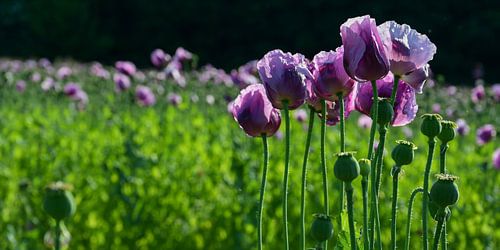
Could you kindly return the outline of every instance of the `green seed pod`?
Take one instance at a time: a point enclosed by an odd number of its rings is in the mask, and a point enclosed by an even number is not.
[[[333,225],[330,217],[324,214],[314,214],[314,220],[311,227],[311,236],[318,242],[322,242],[328,240],[332,237],[334,232],[333,227]]]
[[[334,165],[334,173],[337,179],[338,179],[345,182],[350,182],[352,181],[359,176],[360,172],[360,167],[356,159],[354,158],[353,153],[349,152],[343,152],[338,154],[337,153],[338,158]]]
[[[358,161],[360,168],[360,172],[361,176],[366,177],[368,177],[370,173],[371,169],[371,161],[368,159],[363,158]]]
[[[55,182],[46,187],[46,192],[44,197],[43,206],[44,210],[52,217],[56,220],[61,220],[70,216],[75,213],[76,207],[73,196],[70,192],[71,187],[68,185],[61,182]]]
[[[406,141],[402,140],[400,140],[396,141],[397,144],[391,154],[392,158],[395,162],[397,166],[402,166],[410,164],[413,161],[414,157],[414,150],[418,149],[417,148],[416,145],[411,142]]]
[[[459,198],[459,191],[457,186],[454,182],[458,177],[446,174],[436,174],[438,180],[434,183],[430,191],[430,196],[433,201],[439,206],[443,208],[449,206],[456,204]]]
[[[442,127],[440,122],[443,118],[438,114],[424,114],[423,116],[422,114],[423,121],[421,125],[421,132],[425,135],[430,138],[433,138],[437,136],[441,133]]]
[[[392,105],[391,104],[389,99],[385,98],[380,98],[378,101],[378,116],[377,123],[382,126],[388,125],[392,120],[394,115],[394,110]]]
[[[442,219],[443,217],[444,216],[447,222],[450,219],[451,215],[451,211],[447,206],[444,210],[441,208],[434,202],[430,199],[428,204],[429,210],[429,212],[432,218],[436,221],[438,221]]]
[[[441,132],[438,136],[438,139],[442,141],[442,143],[447,143],[455,138],[456,134],[456,130],[457,126],[454,122],[450,121],[441,121],[441,124],[442,128]]]

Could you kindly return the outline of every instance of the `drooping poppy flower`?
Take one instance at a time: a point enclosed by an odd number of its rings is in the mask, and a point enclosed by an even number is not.
[[[232,112],[233,116],[243,130],[250,136],[255,137],[263,135],[271,136],[275,134],[281,123],[281,119],[279,111],[272,106],[266,95],[264,87],[262,84],[252,84],[241,91],[237,98],[233,101]]]

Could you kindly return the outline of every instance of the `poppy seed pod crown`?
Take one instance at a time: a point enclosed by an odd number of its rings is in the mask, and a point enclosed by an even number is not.
[[[333,225],[330,217],[324,214],[314,214],[314,220],[311,226],[311,235],[317,242],[321,242],[325,241],[329,239],[333,236],[334,231],[333,229]]]
[[[425,135],[430,138],[433,138],[437,136],[441,133],[442,128],[441,123],[442,117],[438,114],[425,114],[420,117],[424,120],[423,121],[421,125],[421,132]]]
[[[73,196],[70,192],[71,186],[67,184],[60,182],[55,182],[46,187],[46,191],[43,203],[43,207],[46,212],[52,217],[56,220],[61,220],[70,216],[75,213],[76,207]]]
[[[435,176],[437,177],[437,181],[433,185],[430,191],[430,197],[436,204],[442,208],[456,204],[459,198],[459,191],[457,185],[453,182],[458,179],[457,177],[452,175],[446,174],[439,174]]]
[[[418,149],[417,148],[412,142],[410,142],[402,140],[400,140],[396,141],[397,145],[396,146],[393,150],[391,154],[391,155],[397,166],[401,166],[410,164],[413,161],[414,157],[414,150]]]
[[[357,161],[354,157],[352,152],[344,152],[337,154],[338,157],[334,165],[334,173],[337,179],[338,179],[345,182],[350,182],[357,178],[359,176],[360,172],[360,167]]]
[[[456,134],[456,130],[457,126],[454,122],[450,121],[445,121],[444,119],[441,123],[442,129],[440,134],[438,135],[438,139],[442,141],[443,143],[447,143],[455,138]]]

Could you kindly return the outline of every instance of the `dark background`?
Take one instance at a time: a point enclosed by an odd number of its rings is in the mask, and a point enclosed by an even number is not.
[[[0,0],[0,56],[6,56],[26,58],[31,57],[69,57],[84,61],[98,60],[105,63],[111,63],[119,59],[131,60],[140,66],[149,66],[149,52],[158,47],[172,54],[177,46],[182,46],[200,56],[201,63],[209,63],[227,70],[238,66],[249,60],[259,58],[269,50],[277,48],[293,52],[301,52],[311,59],[318,51],[334,49],[340,45],[339,27],[347,18],[370,13],[376,19],[378,24],[391,19],[408,24],[420,32],[428,35],[438,48],[438,52],[431,64],[435,73],[444,75],[449,82],[456,84],[473,84],[472,71],[477,64],[484,65],[485,79],[489,82],[500,81],[500,71],[497,64],[500,59],[500,1],[472,0],[442,1],[438,0],[406,1],[397,2],[310,0],[296,1],[274,0],[253,1],[231,0],[30,0]]]

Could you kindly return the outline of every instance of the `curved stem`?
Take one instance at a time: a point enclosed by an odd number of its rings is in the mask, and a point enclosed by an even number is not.
[[[326,164],[325,147],[326,125],[326,100],[321,100],[322,104],[321,129],[321,164],[323,181],[324,207],[324,212],[328,217],[329,213],[329,208],[328,187],[327,171]],[[325,249],[327,249],[327,241],[325,241]],[[340,215],[339,219],[342,220],[342,218]]]
[[[350,182],[346,182],[346,187],[347,203],[347,207],[349,226],[350,240],[351,248],[352,250],[356,250],[356,238],[355,234],[356,234],[354,226],[354,220],[353,215],[354,217],[353,210],[353,190],[352,183]]]
[[[412,209],[414,201],[414,200],[417,194],[423,192],[423,188],[420,187],[420,188],[415,189],[411,194],[408,209],[407,215],[407,219],[406,236],[407,234],[405,245],[405,250],[409,250],[410,244],[410,231],[411,227]]]
[[[370,248],[370,244],[368,234],[368,179],[367,177],[363,177],[361,184],[362,184],[363,208],[363,229],[364,249],[368,249]]]
[[[393,172],[393,189],[392,204],[391,233],[391,241],[392,249],[395,250],[396,248],[396,223],[397,209],[398,189],[398,182],[399,174],[401,169],[399,166],[395,166]]]
[[[288,102],[284,101],[284,115],[286,127],[285,138],[285,142],[286,146],[285,151],[285,165],[283,181],[283,219],[285,242],[285,249],[288,250],[289,248],[288,225],[287,221],[288,217],[287,202],[288,204],[288,181],[289,169],[290,147],[290,120],[289,115]]]
[[[449,146],[447,143],[440,145],[440,173],[445,174],[446,172],[446,153]]]
[[[268,163],[269,159],[267,138],[266,134],[262,134],[263,150],[263,170],[261,183],[260,196],[259,204],[258,219],[258,250],[262,250],[262,213],[264,205],[264,200],[266,184],[268,168]]]
[[[55,231],[55,250],[60,250],[61,248],[61,233],[60,220],[56,220]]]
[[[427,161],[424,176],[424,183],[423,187],[424,191],[422,207],[422,216],[423,238],[423,249],[426,250],[428,249],[428,213],[427,214],[428,208],[428,203],[429,197],[428,193],[429,185],[429,178],[431,166],[432,166],[433,156],[436,140],[435,138],[429,138],[429,149]]]
[[[391,97],[390,102],[391,100],[391,105],[394,106],[396,96],[398,87],[398,85],[400,77],[396,75],[394,75],[394,81],[392,91],[391,93]]]
[[[438,250],[439,243],[440,239],[441,231],[443,226],[444,216],[439,221],[438,219],[438,224],[436,226],[435,233],[434,237],[433,250]]]
[[[367,158],[371,161],[371,176],[370,180],[371,184],[371,195],[370,210],[369,233],[369,241],[371,245],[370,249],[373,249],[374,240],[375,218],[375,212],[376,200],[374,191],[375,189],[375,183],[376,173],[375,169],[376,165],[376,159],[373,159],[373,147],[375,136],[376,129],[377,125],[378,109],[378,102],[373,102],[371,111],[371,115],[372,121],[370,135],[368,154]],[[376,85],[376,81],[372,81],[373,100],[378,100],[378,90]]]
[[[302,175],[301,198],[301,249],[304,250],[306,249],[305,222],[305,199],[306,187],[307,165],[308,159],[312,134],[313,127],[314,123],[314,118],[315,112],[313,108],[309,107],[310,109],[308,129],[304,155],[303,162],[302,171]]]

